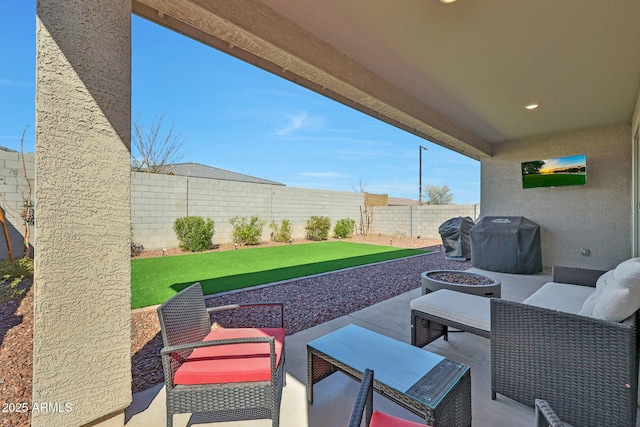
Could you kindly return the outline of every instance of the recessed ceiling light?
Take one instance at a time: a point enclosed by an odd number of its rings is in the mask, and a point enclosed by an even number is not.
[[[532,104],[525,105],[525,107],[524,108],[528,110],[534,110],[538,108],[539,106],[539,104],[537,103],[530,103]]]
[[[457,0],[440,0],[441,3],[448,4],[455,2]]]

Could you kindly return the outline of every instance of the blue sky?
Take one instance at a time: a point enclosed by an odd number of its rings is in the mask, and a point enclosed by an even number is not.
[[[478,203],[480,198],[480,166],[478,162],[386,124],[287,81],[134,15],[132,21],[132,119],[147,126],[163,115],[163,130],[172,126],[184,142],[180,162],[196,162],[280,182],[289,186],[353,192],[363,184],[367,192],[418,199],[419,145],[427,147],[423,154],[423,184],[447,185],[454,196],[454,203],[465,204]],[[25,151],[34,151],[35,47],[35,0],[4,0],[0,10],[0,145],[18,150],[21,135],[26,126]]]

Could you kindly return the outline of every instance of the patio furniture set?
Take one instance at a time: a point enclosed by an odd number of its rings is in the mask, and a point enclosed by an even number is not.
[[[640,258],[627,260],[609,272],[561,267],[554,267],[552,280],[522,303],[441,289],[411,300],[411,345],[393,339],[354,325],[344,327],[307,344],[308,374],[307,399],[312,405],[314,384],[335,372],[342,372],[362,382],[350,425],[355,427],[363,417],[368,425],[379,427],[388,425],[413,426],[417,424],[371,410],[372,389],[421,417],[432,427],[471,425],[471,383],[469,367],[420,348],[440,337],[448,338],[448,328],[453,327],[491,339],[492,400],[499,394],[536,408],[536,425],[561,426],[560,418],[577,426],[585,427],[606,425],[635,426],[638,394],[638,320],[640,304]],[[161,352],[166,386],[167,426],[172,427],[174,413],[205,412],[211,421],[270,418],[274,427],[279,425],[280,402],[285,381],[283,306],[277,302],[206,308],[200,284],[196,283],[176,295],[158,308],[164,346]],[[280,323],[274,327],[212,328],[210,314],[223,310],[252,308],[275,307],[280,312]]]
[[[411,301],[412,344],[421,348],[441,336],[448,340],[448,328],[453,327],[491,339],[491,369],[492,399],[496,399],[498,393],[530,406],[539,398],[545,399],[566,422],[582,427],[607,425],[635,426],[637,409],[639,346],[638,320],[640,304],[640,257],[623,262],[609,272],[565,267],[553,267],[552,282],[547,283],[522,303],[494,298],[490,299],[448,290],[432,292]]]

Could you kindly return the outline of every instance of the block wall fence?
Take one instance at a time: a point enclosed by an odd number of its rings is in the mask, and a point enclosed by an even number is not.
[[[281,222],[284,218],[292,222],[294,239],[304,239],[306,221],[313,215],[329,216],[332,228],[340,218],[353,218],[359,225],[360,217],[360,208],[364,206],[364,193],[308,189],[284,186],[132,172],[131,177],[131,220],[134,243],[142,244],[146,249],[157,249],[174,247],[178,245],[173,226],[174,219],[185,216],[201,216],[213,219],[215,223],[215,234],[212,240],[214,244],[232,242],[232,227],[228,220],[235,216],[259,216],[267,221],[263,231],[263,240],[269,240],[271,231],[268,225],[271,221]],[[480,205],[419,205],[413,206],[374,206],[372,232],[387,235],[418,236],[439,238],[438,227],[448,219],[459,216],[468,216],[476,220],[480,214]],[[22,192],[26,187],[22,169],[21,153],[0,150],[0,194],[4,199],[2,206],[8,205],[5,210],[14,256],[19,257],[22,253],[24,222],[17,213],[22,207]],[[25,153],[27,173],[34,188],[34,153]],[[5,259],[9,255],[3,237],[0,243],[0,259]],[[37,205],[32,193],[32,201],[35,207],[35,217],[37,222]]]
[[[373,228],[374,232],[388,235],[402,235],[411,237],[436,238],[441,238],[438,230],[441,224],[452,218],[461,216],[470,218],[476,222],[480,214],[480,204],[474,204],[472,205],[426,205],[404,206],[382,206],[373,208]]]
[[[215,234],[212,240],[213,244],[232,242],[232,227],[228,220],[235,216],[258,216],[267,221],[263,231],[263,240],[269,240],[271,231],[268,225],[272,220],[278,223],[287,218],[292,224],[294,239],[304,239],[306,222],[312,215],[325,216],[331,218],[331,228],[340,218],[351,218],[360,223],[360,207],[364,208],[364,197],[363,193],[307,189],[284,186],[132,172],[131,219],[135,243],[141,244],[147,249],[171,248],[178,245],[173,226],[174,219],[185,216],[200,216],[213,219],[215,224]],[[390,235],[433,237],[439,238],[438,227],[449,218],[460,216],[469,216],[475,220],[479,214],[479,205],[453,205],[437,206],[423,205],[419,206],[377,206],[373,208],[373,223],[372,232]]]
[[[333,224],[341,218],[356,218],[364,199],[363,194],[333,191],[304,189],[284,186],[209,179],[133,172],[132,176],[131,211],[131,218],[135,243],[141,244],[147,249],[153,249],[174,247],[179,245],[172,226],[176,218],[187,216],[200,216],[213,219],[215,226],[215,233],[212,240],[213,244],[231,242],[233,227],[228,221],[235,216],[258,216],[267,221],[263,231],[262,240],[269,240],[271,231],[269,224],[272,220],[278,223],[287,218],[292,224],[294,240],[304,238],[306,221],[313,215],[328,216]]]

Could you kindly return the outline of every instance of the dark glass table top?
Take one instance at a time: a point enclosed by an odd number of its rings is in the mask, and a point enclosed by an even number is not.
[[[469,369],[467,366],[419,348],[355,325],[351,324],[308,343],[308,347],[324,354],[362,373],[367,369],[372,369],[376,381],[394,390],[406,394],[430,407],[436,407],[441,399],[453,388]]]

